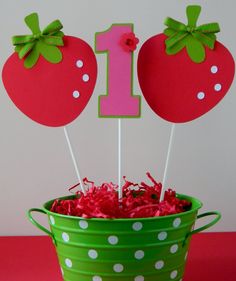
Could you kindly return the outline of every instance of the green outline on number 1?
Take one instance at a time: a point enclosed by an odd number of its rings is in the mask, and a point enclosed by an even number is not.
[[[139,100],[139,112],[137,116],[123,115],[111,115],[107,116],[101,115],[100,110],[101,110],[100,105],[100,101],[101,97],[109,96],[108,89],[108,84],[109,62],[109,58],[108,54],[109,50],[102,51],[98,51],[96,47],[97,45],[97,35],[100,34],[108,32],[113,26],[127,26],[127,25],[131,26],[131,29],[133,33],[134,31],[134,24],[130,23],[120,23],[122,24],[114,23],[116,24],[112,24],[109,28],[104,31],[95,33],[95,53],[98,54],[106,54],[107,61],[106,66],[106,94],[103,94],[99,95],[98,100],[98,117],[101,118],[140,118],[141,116],[141,101],[142,103],[141,95],[138,95],[133,93],[134,71],[133,72],[134,64],[134,50],[132,53],[131,73],[131,97],[137,97]]]

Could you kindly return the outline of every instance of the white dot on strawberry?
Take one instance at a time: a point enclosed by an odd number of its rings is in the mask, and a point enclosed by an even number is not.
[[[218,72],[218,67],[214,65],[211,67],[211,73],[215,74],[216,73]]]
[[[82,68],[83,66],[83,61],[82,60],[78,60],[76,61],[76,65],[78,68]]]
[[[75,90],[74,92],[73,90],[73,97],[75,98],[79,98],[80,94],[79,91]]]
[[[205,93],[204,92],[200,92],[197,94],[197,98],[200,100],[204,99],[205,97]]]
[[[82,78],[84,82],[88,82],[89,80],[89,75],[88,74],[84,74]]]
[[[218,83],[217,85],[216,83],[214,87],[215,91],[220,91],[222,89],[222,85]]]

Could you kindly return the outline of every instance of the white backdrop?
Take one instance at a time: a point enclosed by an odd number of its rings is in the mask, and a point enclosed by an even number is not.
[[[67,188],[77,182],[76,177],[65,140],[62,128],[50,128],[34,123],[17,110],[7,95],[1,81],[0,86],[0,126],[1,130],[0,145],[0,235],[25,235],[42,234],[27,221],[25,213],[29,207],[39,207],[47,200],[67,194]],[[94,32],[106,30],[112,23],[134,23],[135,32],[140,39],[139,47],[150,37],[164,30],[163,20],[167,15],[185,22],[185,6],[191,3],[203,5],[199,23],[203,23],[215,21],[219,22],[222,30],[217,39],[222,42],[235,54],[236,44],[234,25],[236,4],[234,0],[183,1],[175,0],[75,0],[40,0],[0,0],[0,64],[2,69],[4,62],[13,50],[10,39],[12,35],[29,33],[22,19],[31,12],[39,12],[41,27],[58,18],[63,22],[65,33],[83,38],[94,47]],[[193,122],[177,126],[167,179],[168,184],[179,192],[194,196],[202,200],[204,204],[203,211],[216,209],[222,212],[223,218],[211,231],[235,231],[236,168],[236,111],[235,82],[225,99],[211,112]],[[105,181],[117,181],[117,119],[97,119],[98,96],[106,91],[105,74],[106,59],[104,55],[97,55],[99,74],[95,90],[91,100],[81,116],[68,127],[79,163],[82,176],[86,176],[98,183]],[[147,170],[157,179],[162,180],[171,124],[162,120],[154,114],[142,98],[142,119],[124,120],[122,131],[123,160],[122,173],[134,181],[143,181]],[[141,93],[137,80],[136,70],[134,73],[134,93]],[[137,51],[134,58],[137,59]]]

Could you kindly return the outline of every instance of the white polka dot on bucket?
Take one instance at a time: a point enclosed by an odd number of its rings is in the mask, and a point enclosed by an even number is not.
[[[55,225],[55,221],[54,217],[50,215],[50,221],[52,225]]]
[[[136,259],[140,260],[141,259],[143,258],[145,254],[144,251],[140,250],[136,251],[134,255]]]
[[[167,232],[160,232],[158,235],[158,239],[161,241],[165,240],[167,237]]]
[[[218,92],[219,91],[222,89],[222,85],[218,83],[219,84],[215,84],[214,89],[214,90]]]
[[[102,278],[99,276],[93,276],[93,279],[91,280],[96,281],[102,281]]]
[[[178,250],[178,246],[179,245],[175,244],[171,246],[170,251],[172,254],[176,253]]]
[[[69,242],[70,238],[68,234],[64,232],[62,234],[62,238],[65,242]]]
[[[88,74],[84,74],[82,77],[82,79],[84,82],[88,82],[89,80],[89,75]]]
[[[118,241],[119,241],[117,236],[114,236],[112,235],[108,237],[108,240],[109,244],[114,245],[118,243]]]
[[[78,68],[82,68],[83,66],[83,61],[82,60],[78,60],[76,61],[76,65]]]
[[[179,227],[181,223],[181,219],[180,218],[176,218],[173,222],[173,227],[177,228],[178,227]]]
[[[141,222],[137,222],[133,223],[132,227],[134,231],[140,231],[141,230],[143,226]]]
[[[94,250],[92,249],[88,251],[88,256],[92,259],[96,259],[98,256],[98,254],[96,250]]]
[[[214,65],[211,67],[211,73],[215,74],[216,73],[218,72],[218,67]]]
[[[76,90],[72,92],[74,93],[72,94],[74,98],[79,98],[80,96],[80,95],[79,91]]]
[[[205,97],[205,93],[204,92],[200,92],[197,94],[197,98],[200,100],[204,99]]]
[[[88,227],[88,222],[84,220],[80,220],[79,223],[80,228],[85,229],[89,228]]]
[[[134,281],[144,281],[144,279],[145,281],[144,276],[138,275],[140,276],[136,276],[134,279]]]
[[[175,279],[177,277],[178,273],[178,272],[179,271],[175,270],[171,272],[170,277],[171,279]]]
[[[157,261],[155,264],[155,268],[159,270],[163,268],[164,266],[164,261],[160,260],[161,261]]]
[[[73,265],[71,260],[67,258],[66,257],[65,262],[66,266],[70,268],[73,266],[71,265]]]
[[[113,266],[113,270],[118,273],[122,272],[124,270],[124,266],[121,264],[116,264]]]

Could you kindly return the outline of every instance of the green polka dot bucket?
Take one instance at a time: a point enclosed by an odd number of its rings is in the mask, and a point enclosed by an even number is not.
[[[188,200],[192,202],[192,209],[183,213],[161,217],[126,219],[101,219],[95,218],[87,219],[57,214],[49,211],[54,200],[45,203],[42,209],[33,208],[28,211],[28,217],[32,223],[51,237],[55,245],[64,281],[169,281],[174,280],[181,281],[184,274],[184,270],[190,241],[192,235],[210,227],[216,223],[221,217],[220,213],[216,211],[209,212],[197,215],[199,209],[201,208],[202,204],[198,199],[184,195],[178,195],[179,198]],[[32,216],[33,211],[47,214],[50,227],[50,231],[38,223]],[[197,219],[214,215],[211,221],[200,228],[194,229],[194,225]],[[70,199],[74,196],[67,196],[59,199]]]

